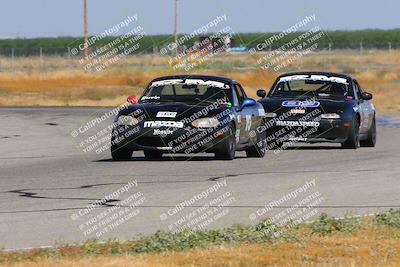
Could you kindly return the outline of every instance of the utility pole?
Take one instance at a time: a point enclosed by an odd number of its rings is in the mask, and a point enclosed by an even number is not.
[[[86,59],[88,56],[88,29],[87,12],[87,0],[84,0],[84,55]]]
[[[178,0],[174,0],[174,35],[175,49],[175,53],[177,56],[178,52],[177,35],[177,28],[178,12]]]

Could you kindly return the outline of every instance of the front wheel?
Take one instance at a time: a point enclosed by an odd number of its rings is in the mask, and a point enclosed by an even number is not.
[[[129,149],[122,147],[111,147],[111,152],[112,158],[114,161],[118,161],[127,160],[131,158],[132,156],[133,151]]]
[[[375,147],[376,143],[376,121],[374,116],[371,127],[368,133],[367,139],[365,140],[360,141],[360,146],[363,147]]]
[[[251,157],[262,158],[264,157],[267,149],[266,131],[261,132],[263,133],[258,133],[257,136],[256,143],[246,150],[246,153],[247,157]]]
[[[215,153],[215,157],[219,159],[229,160],[233,160],[235,156],[236,144],[235,131],[234,124],[230,123],[223,139],[220,143],[217,148],[217,150]]]
[[[351,149],[357,149],[359,146],[359,121],[357,117],[356,116],[353,120],[353,122],[349,130],[349,134],[347,139],[345,142],[341,143],[342,148]]]

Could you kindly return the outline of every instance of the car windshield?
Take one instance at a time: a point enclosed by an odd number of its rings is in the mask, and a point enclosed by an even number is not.
[[[210,83],[206,84],[194,84],[181,82],[169,84],[165,84],[158,82],[149,86],[139,101],[143,103],[150,102],[182,102],[186,103],[207,104],[213,103],[219,100],[226,100],[224,101],[232,103],[232,97],[230,88],[228,84],[223,84],[220,86],[217,84]]]
[[[290,76],[281,78],[277,84],[271,90],[269,94],[270,97],[281,97],[296,98],[304,96],[309,97],[311,96],[317,98],[328,98],[343,99],[347,96],[351,96],[348,84],[346,79],[340,78],[335,78],[323,76],[313,77],[301,77],[289,78],[294,76]]]

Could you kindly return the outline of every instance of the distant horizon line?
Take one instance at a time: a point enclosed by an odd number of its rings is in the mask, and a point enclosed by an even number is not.
[[[23,37],[19,36],[13,37],[8,36],[4,37],[0,36],[0,40],[5,40],[26,39],[30,39],[63,38],[83,38],[83,34],[82,36],[64,35],[60,35],[58,36],[49,36]],[[371,31],[393,31],[400,30],[400,26],[396,28],[385,29],[377,28],[372,28],[354,29],[348,30],[350,29],[340,29],[330,30],[320,29],[326,32],[348,32]],[[260,31],[256,31],[252,32],[239,32],[234,34],[275,34],[281,32],[279,31],[264,32]],[[144,36],[173,36],[173,33],[158,33],[156,34],[147,34]],[[117,37],[122,35],[110,35],[106,37]],[[211,34],[214,32],[210,32],[202,35],[203,36],[208,36],[206,35]],[[190,33],[178,33],[178,35],[185,35]],[[93,36],[97,33],[93,33],[93,35],[91,34],[88,36]],[[299,32],[306,32],[304,31],[296,31]]]

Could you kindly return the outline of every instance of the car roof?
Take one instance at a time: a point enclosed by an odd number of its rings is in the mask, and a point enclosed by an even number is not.
[[[278,75],[278,79],[282,77],[294,75],[321,75],[330,76],[334,76],[342,78],[351,79],[353,80],[354,79],[351,75],[342,73],[329,72],[317,71],[304,71],[302,72],[292,72],[283,74],[279,76]]]
[[[203,75],[199,75],[186,74],[182,75],[174,75],[164,76],[158,77],[152,80],[152,82],[157,81],[169,79],[185,79],[189,78],[196,79],[207,80],[218,81],[226,83],[236,83],[236,81],[227,77],[221,76]]]

